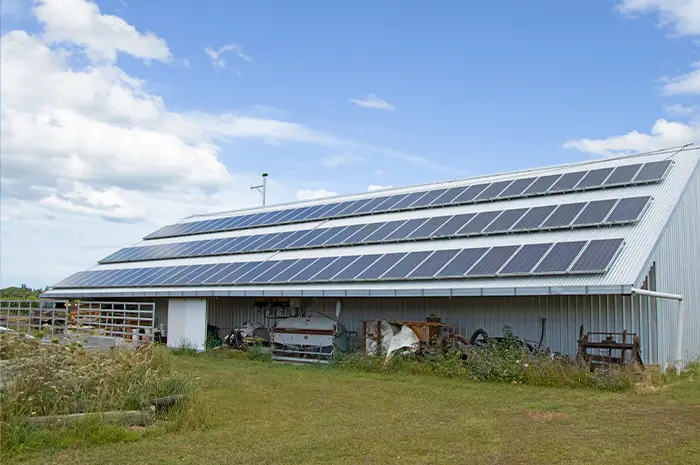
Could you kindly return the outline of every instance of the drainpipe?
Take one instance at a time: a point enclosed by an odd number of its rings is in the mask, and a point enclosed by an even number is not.
[[[683,369],[683,343],[684,325],[685,303],[682,295],[666,293],[641,289],[633,288],[631,290],[632,294],[672,300],[675,300],[679,302],[677,325],[676,358],[677,364],[677,372],[680,373]]]

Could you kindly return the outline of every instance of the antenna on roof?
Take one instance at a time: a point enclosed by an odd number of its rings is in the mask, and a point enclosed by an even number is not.
[[[251,190],[258,190],[262,195],[262,205],[265,206],[266,204],[266,181],[268,174],[267,172],[263,172],[262,175],[262,183],[261,185],[253,186],[250,187]]]

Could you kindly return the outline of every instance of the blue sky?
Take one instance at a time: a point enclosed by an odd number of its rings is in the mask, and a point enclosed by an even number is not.
[[[700,132],[695,105],[700,88],[700,75],[694,75],[700,31],[700,8],[696,0],[644,0],[571,2],[517,1],[468,2],[368,1],[258,1],[156,2],[105,0],[93,5],[83,0],[2,0],[3,47],[42,47],[65,62],[50,69],[36,57],[31,63],[3,61],[3,67],[35,69],[29,75],[59,75],[65,83],[96,70],[105,75],[91,80],[96,98],[90,102],[90,94],[62,96],[62,87],[35,83],[48,91],[25,100],[11,84],[3,88],[3,117],[19,121],[2,134],[13,142],[3,157],[3,241],[2,285],[18,281],[47,285],[77,267],[86,267],[115,248],[136,242],[144,233],[190,213],[252,206],[259,200],[248,188],[259,172],[270,171],[270,199],[279,202],[325,194],[363,192],[371,185],[397,186],[609,156],[696,141]],[[12,138],[18,134],[45,134],[35,125],[19,131],[20,114],[34,119],[48,111],[61,123],[51,136],[72,140],[60,154],[32,145],[32,136]],[[19,266],[11,250],[32,241],[43,258],[64,264],[41,273]],[[102,159],[78,140],[93,123],[96,142],[115,151]],[[47,172],[41,182],[25,174],[32,165],[39,167],[65,156],[59,170]],[[173,148],[166,140],[186,146],[171,167],[161,156]],[[66,221],[82,225],[83,239],[70,238],[70,230],[58,225]],[[153,172],[173,167],[166,180],[153,181]],[[171,126],[185,118],[187,129]],[[116,32],[104,25],[119,20]],[[113,175],[115,168],[125,171],[123,179]],[[142,103],[152,109],[141,115]],[[116,147],[127,139],[130,148]]]

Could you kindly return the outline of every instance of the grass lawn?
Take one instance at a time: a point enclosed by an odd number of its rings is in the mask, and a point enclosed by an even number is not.
[[[402,374],[371,374],[274,364],[238,359],[219,359],[206,356],[176,357],[177,370],[201,378],[201,392],[210,407],[209,429],[149,435],[135,441],[59,451],[48,451],[12,459],[26,463],[105,464],[165,463],[188,464],[222,463],[231,464],[442,464],[446,463],[511,464],[589,463],[604,464],[700,464],[700,379],[682,380],[652,394],[617,393],[470,382],[460,380]]]

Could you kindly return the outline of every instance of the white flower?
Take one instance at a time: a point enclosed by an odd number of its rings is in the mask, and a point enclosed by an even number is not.
[[[525,367],[527,368],[529,365],[530,364],[525,363],[524,366]]]

